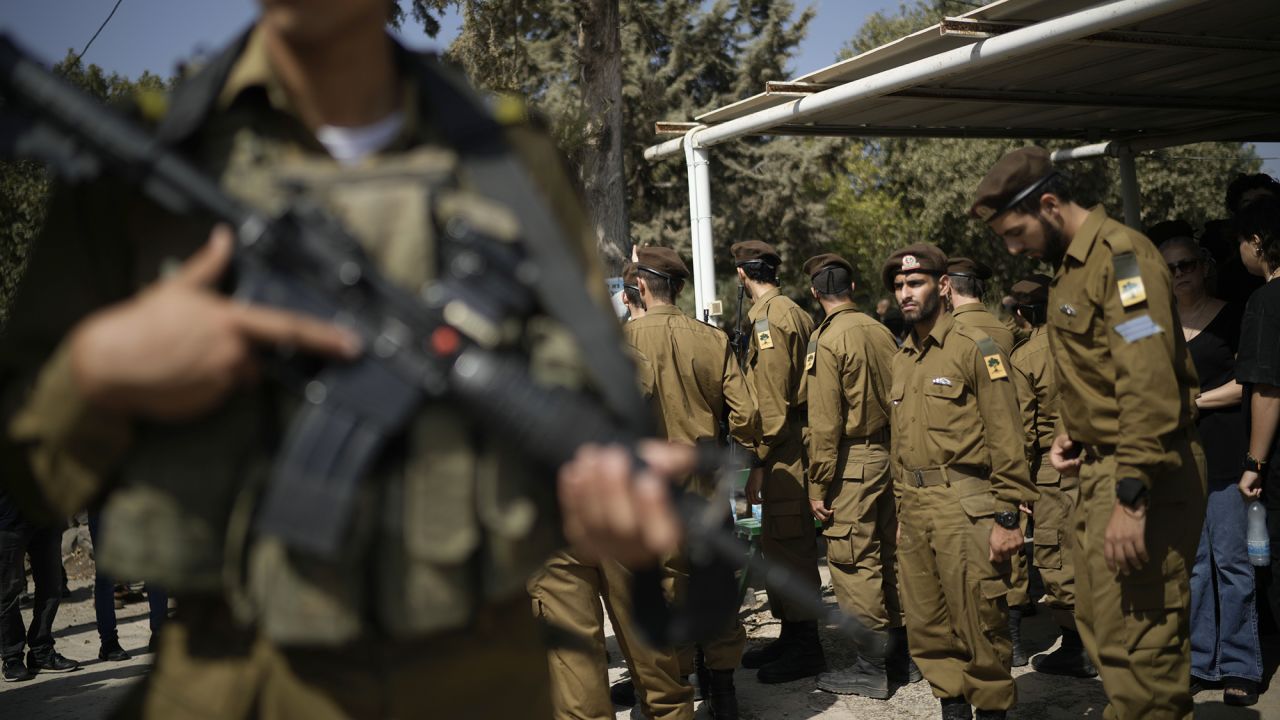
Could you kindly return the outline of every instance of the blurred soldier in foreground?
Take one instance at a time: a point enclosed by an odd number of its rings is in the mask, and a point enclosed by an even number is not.
[[[1017,699],[1011,672],[1007,598],[1011,585],[1009,561],[1023,546],[1019,506],[1036,500],[1023,453],[1016,393],[1008,377],[1008,359],[992,339],[981,331],[961,325],[941,305],[949,284],[945,254],[933,244],[916,244],[894,252],[882,268],[883,285],[894,292],[912,331],[892,362],[892,460],[900,492],[898,562],[903,605],[911,653],[941,703],[943,720],[970,718],[973,705],[979,718],[1003,718]]]
[[[754,300],[748,316],[752,327],[745,375],[759,406],[762,438],[747,488],[748,501],[756,505],[763,501],[762,550],[766,558],[790,569],[803,584],[801,591],[817,596],[820,588],[815,530],[806,488],[804,437],[807,399],[804,360],[813,326],[812,317],[779,291],[777,273],[781,260],[775,250],[764,242],[753,240],[735,243],[731,248],[738,276]],[[765,580],[772,614],[781,621],[781,637],[764,647],[744,653],[743,667],[759,668],[758,679],[763,683],[781,683],[819,674],[826,670],[814,609],[788,600]]]
[[[1190,718],[1189,572],[1195,557],[1206,499],[1205,462],[1193,418],[1198,381],[1179,326],[1164,260],[1146,237],[1109,218],[1102,207],[1087,209],[1075,203],[1068,180],[1054,169],[1046,149],[1027,146],[1001,158],[979,184],[970,214],[988,224],[1012,255],[1027,254],[1057,267],[1049,295],[1048,334],[1059,391],[1060,429],[1050,449],[1051,464],[1062,475],[1080,475],[1080,489],[1069,543],[1075,566],[1076,625],[1109,698],[1105,718]]]
[[[890,331],[874,318],[857,310],[852,302],[853,267],[840,256],[829,253],[811,258],[803,265],[814,295],[826,314],[810,339],[805,361],[809,415],[808,489],[813,515],[823,524],[833,588],[840,607],[853,628],[859,657],[852,667],[819,675],[818,688],[830,692],[884,699],[890,698],[888,660],[893,651],[899,659],[894,681],[907,681],[906,639],[901,636],[902,621],[895,568],[897,526],[889,463],[890,365],[898,347]]]
[[[305,405],[276,382],[262,382],[262,356],[277,348],[348,361],[375,350],[341,327],[282,310],[238,303],[215,291],[233,257],[233,234],[202,217],[171,215],[133,190],[106,180],[58,193],[11,314],[0,362],[6,430],[0,477],[31,499],[33,486],[63,516],[106,494],[99,562],[114,575],[159,582],[175,594],[182,612],[161,632],[155,668],[122,709],[123,715],[157,717],[550,717],[546,656],[528,608],[525,580],[561,542],[556,503],[569,541],[628,562],[646,562],[675,548],[678,538],[665,480],[692,470],[691,452],[659,444],[641,449],[650,469],[633,479],[633,458],[623,449],[584,448],[553,477],[447,402],[427,402],[357,487],[350,525],[334,558],[315,557],[251,529],[288,421]],[[602,277],[594,259],[594,240],[550,142],[514,115],[498,124],[445,69],[398,46],[386,32],[386,0],[315,3],[264,1],[256,24],[177,92],[160,135],[240,199],[268,213],[293,201],[308,201],[336,215],[391,280],[415,292],[444,274],[439,255],[444,228],[478,227],[507,242],[519,238],[518,213],[471,186],[448,139],[479,132],[535,178],[573,264],[563,269],[595,292],[593,312],[606,312]],[[521,334],[539,384],[583,387],[583,353],[621,352],[613,345],[582,349],[544,307]]]

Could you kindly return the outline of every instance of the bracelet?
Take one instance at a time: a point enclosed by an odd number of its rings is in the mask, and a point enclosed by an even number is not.
[[[1242,470],[1260,473],[1265,471],[1269,463],[1266,461],[1260,460],[1254,457],[1247,451],[1242,462]]]

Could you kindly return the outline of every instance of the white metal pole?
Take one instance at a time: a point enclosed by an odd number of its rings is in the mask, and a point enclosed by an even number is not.
[[[1120,145],[1118,149],[1118,156],[1125,224],[1137,230],[1142,231],[1140,191],[1136,171],[1134,156],[1132,149],[1126,145]]]
[[[1110,141],[1076,147],[1056,150],[1051,153],[1051,159],[1054,163],[1059,162],[1116,155],[1118,146]]]
[[[705,306],[704,291],[703,285],[700,281],[701,259],[698,251],[700,230],[697,185],[695,168],[697,163],[692,143],[692,129],[682,137],[685,155],[687,176],[690,217],[690,242],[694,291],[694,316],[700,316],[701,308]]]
[[[696,146],[693,140],[693,134],[698,127],[686,134],[685,154],[689,177],[691,229],[691,248],[695,297],[695,315],[697,319],[707,321],[711,305],[716,300],[709,164],[709,154],[708,149]]]
[[[1202,3],[1206,0],[1115,0],[1048,20],[896,67],[776,106],[693,132],[696,146],[704,147],[780,125],[799,122],[812,115],[860,100],[881,96],[923,83],[935,82],[960,73],[1031,55],[1044,48],[1083,38],[1096,33],[1135,23],[1188,6]],[[673,140],[646,148],[645,159],[654,160],[679,152],[682,144],[681,140]]]

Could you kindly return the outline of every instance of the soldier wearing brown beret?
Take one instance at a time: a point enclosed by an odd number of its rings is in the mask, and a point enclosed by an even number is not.
[[[936,246],[921,244],[895,251],[882,269],[886,287],[892,290],[912,331],[893,360],[890,399],[892,406],[891,458],[900,502],[897,568],[911,654],[942,704],[943,719],[971,718],[971,705],[978,709],[978,718],[1001,718],[1016,700],[1016,691],[1010,672],[1007,595],[1011,587],[1009,559],[1024,546],[1018,507],[1036,499],[1024,455],[1016,393],[1008,377],[1008,358],[989,336],[977,329],[960,324],[942,305],[949,285],[946,256]]]
[[[807,394],[804,361],[813,325],[810,315],[779,291],[777,273],[781,260],[773,247],[756,239],[735,243],[731,248],[739,279],[754,301],[748,315],[751,327],[746,366],[747,382],[754,390],[761,416],[762,439],[747,487],[748,501],[763,504],[762,551],[766,557],[789,568],[803,582],[803,590],[817,597],[821,586],[816,559],[816,536],[806,488],[804,434],[806,419]],[[764,683],[786,682],[819,674],[827,668],[818,636],[817,618],[812,609],[788,600],[766,579],[771,611],[782,623],[780,639],[743,655],[743,667],[759,668],[758,679]]]
[[[818,688],[830,692],[888,699],[890,677],[902,683],[910,678],[895,569],[897,527],[889,463],[890,366],[897,347],[892,333],[877,320],[857,310],[852,301],[853,267],[840,256],[829,253],[810,258],[804,266],[814,296],[826,314],[810,339],[806,359],[809,428],[808,445],[808,493],[814,517],[822,521],[833,588],[840,607],[853,626],[858,658],[852,667],[819,675]]]
[[[1161,255],[1145,236],[1109,218],[1102,207],[1086,209],[1075,202],[1068,180],[1054,169],[1045,149],[1029,146],[1003,156],[979,184],[971,212],[1002,239],[1008,252],[1040,258],[1057,267],[1048,304],[1048,333],[1060,395],[1060,424],[1065,431],[1055,437],[1049,453],[1051,465],[1063,475],[1080,477],[1080,494],[1069,541],[1075,559],[1076,622],[1084,645],[1100,674],[1109,699],[1108,717],[1191,718],[1193,707],[1188,680],[1190,670],[1188,570],[1194,562],[1205,501],[1205,465],[1193,413],[1199,383],[1175,314],[1169,276]]]

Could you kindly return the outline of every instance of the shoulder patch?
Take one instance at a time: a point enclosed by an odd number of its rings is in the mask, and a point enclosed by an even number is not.
[[[1146,301],[1147,296],[1136,256],[1132,251],[1113,255],[1113,265],[1115,273],[1117,286],[1123,307],[1127,308]]]
[[[775,346],[772,340],[770,326],[767,317],[756,320],[754,327],[754,332],[758,347],[761,349],[771,349]]]
[[[816,332],[808,343],[806,352],[804,368],[806,372],[811,371],[815,365],[816,351],[818,344],[818,337]]]
[[[997,380],[1007,378],[1008,374],[1001,356],[999,348],[991,338],[983,336],[975,339],[980,353],[983,357],[986,369],[991,380]]]

